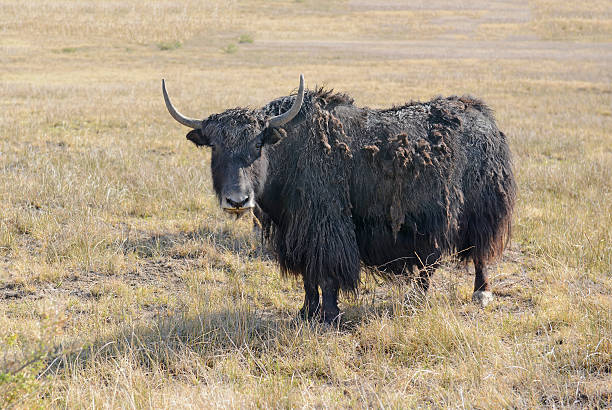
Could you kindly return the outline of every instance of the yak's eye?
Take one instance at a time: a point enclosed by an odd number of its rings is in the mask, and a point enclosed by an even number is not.
[[[262,148],[264,144],[263,145],[263,140],[261,139],[260,138],[256,144],[255,143],[255,148],[258,150],[262,149]]]

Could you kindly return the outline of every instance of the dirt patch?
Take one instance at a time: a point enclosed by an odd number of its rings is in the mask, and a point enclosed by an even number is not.
[[[0,285],[0,300],[4,300],[21,299],[29,296],[35,293],[25,289],[18,284],[12,283],[8,283],[6,284]]]
[[[253,51],[273,54],[280,50],[286,53],[305,53],[310,56],[341,57],[357,60],[379,59],[384,60],[423,59],[480,59],[484,60],[509,59],[568,60],[574,61],[578,59],[583,61],[604,62],[612,61],[612,43],[590,43],[586,42],[576,43],[553,41],[530,41],[526,40],[514,41],[455,40],[451,41],[445,40],[386,41],[382,40],[374,41],[299,41],[263,40],[252,47]]]
[[[449,2],[445,0],[383,0],[379,1],[371,0],[350,0],[349,7],[354,10],[364,11],[369,10],[390,10],[394,11],[401,10],[416,10],[421,11],[428,10],[471,11],[488,10],[498,12],[504,12],[508,13],[513,11],[520,12],[525,10],[529,11],[529,6],[527,1],[521,0],[516,2],[504,0],[486,1],[482,0]]]
[[[450,3],[443,1],[391,1],[353,0],[348,4],[351,9],[357,11],[380,10],[395,10],[473,12],[468,16],[455,13],[434,18],[430,23],[446,28],[444,33],[433,39],[423,40],[389,40],[313,41],[261,40],[252,45],[252,51],[273,55],[282,50],[291,54],[302,53],[330,58],[345,58],[353,60],[378,58],[386,60],[405,59],[546,59],[558,60],[612,61],[612,43],[606,42],[599,43],[554,41],[539,40],[536,36],[523,30],[519,37],[502,40],[487,40],[479,30],[482,25],[494,26],[498,24],[521,24],[531,22],[532,16],[528,1],[483,1]]]
[[[39,281],[35,282],[30,282],[26,285],[16,282],[8,282],[0,283],[0,300],[16,300],[29,299],[34,300],[49,297],[63,297],[70,296],[87,299],[93,297],[96,292],[95,289],[107,283],[113,282],[120,282],[132,288],[147,287],[158,287],[170,291],[183,289],[185,284],[179,273],[197,264],[196,260],[187,259],[177,260],[171,259],[169,260],[146,260],[139,263],[136,268],[120,275],[110,275],[92,271],[86,271],[74,272],[72,276],[68,276],[54,282]]]

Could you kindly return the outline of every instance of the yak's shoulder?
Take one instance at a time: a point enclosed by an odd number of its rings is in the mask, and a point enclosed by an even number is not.
[[[354,105],[354,99],[349,95],[344,93],[336,92],[332,89],[327,90],[321,87],[312,92],[311,97],[312,102],[319,104],[323,108],[329,110],[336,106],[341,105]]]
[[[353,106],[354,99],[347,94],[333,91],[333,89],[327,89],[320,87],[314,90],[306,89],[304,95],[304,99],[302,107],[302,112],[309,112],[316,106],[322,109],[329,111],[340,105]],[[296,97],[296,93],[290,95],[277,98],[266,105],[263,109],[267,115],[278,115],[290,108]]]

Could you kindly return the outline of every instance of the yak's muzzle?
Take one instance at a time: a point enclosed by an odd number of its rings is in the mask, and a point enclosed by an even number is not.
[[[252,192],[248,195],[234,192],[234,193],[223,195],[221,201],[221,206],[224,211],[233,214],[237,215],[241,215],[255,207],[254,196]]]

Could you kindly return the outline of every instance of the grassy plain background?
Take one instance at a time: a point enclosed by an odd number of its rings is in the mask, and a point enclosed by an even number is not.
[[[609,1],[566,2],[538,0],[526,2],[367,1],[107,1],[4,1],[0,2],[0,224],[0,401],[4,406],[107,407],[406,407],[415,405],[460,407],[609,406],[612,399],[612,11]],[[351,94],[358,104],[379,107],[442,95],[473,93],[495,109],[500,128],[510,137],[519,189],[513,243],[491,273],[496,301],[483,310],[470,302],[472,274],[449,263],[437,273],[425,303],[405,299],[406,284],[378,284],[367,278],[358,299],[341,301],[345,314],[341,327],[331,329],[294,320],[302,299],[301,283],[281,280],[277,267],[258,243],[245,219],[236,223],[220,213],[211,190],[208,151],[195,149],[164,109],[159,80],[165,76],[174,103],[187,115],[202,116],[236,106],[259,106],[294,89],[301,71],[310,87],[323,84]]]

